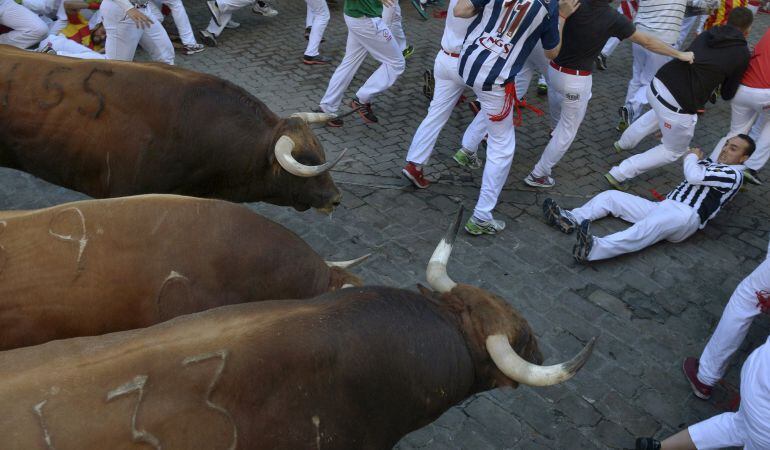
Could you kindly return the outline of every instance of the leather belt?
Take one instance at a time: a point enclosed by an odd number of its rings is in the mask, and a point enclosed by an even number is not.
[[[551,60],[550,65],[551,67],[560,72],[572,75],[581,76],[587,76],[591,75],[592,71],[584,71],[572,69],[560,66]]]
[[[461,55],[458,53],[453,53],[449,52],[442,48],[442,50],[443,52],[451,57],[456,58],[457,58]]]
[[[660,103],[667,108],[672,111],[679,114],[689,114],[683,109],[676,107],[668,102],[661,96],[659,94],[656,89],[654,85],[654,79],[650,84],[651,91],[653,95],[657,98]]]

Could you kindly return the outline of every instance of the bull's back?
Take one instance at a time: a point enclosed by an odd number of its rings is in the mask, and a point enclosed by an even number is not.
[[[211,102],[204,96],[195,96],[202,86],[217,85],[213,77],[160,64],[74,59],[23,51],[7,46],[0,46],[0,164],[29,172],[50,182],[86,193],[95,197],[104,197],[158,192],[181,193],[184,189],[173,176],[193,172],[185,163],[197,163],[194,146],[205,146],[205,117],[188,113],[192,110],[203,110]]]
[[[131,433],[141,431],[139,440],[167,448],[327,448],[388,448],[405,434],[467,395],[473,372],[460,331],[433,313],[418,294],[388,288],[368,288],[340,292],[305,301],[265,302],[231,306],[185,317],[150,328],[97,337],[59,341],[39,346],[0,353],[0,401],[9,408],[0,420],[0,435],[9,437],[3,448],[44,448],[41,442],[46,435],[57,448],[132,448]]]
[[[150,195],[117,199],[76,202],[42,210],[0,215],[0,348],[13,348],[69,337],[93,335],[147,326],[181,315],[229,304],[273,298],[304,298],[319,294],[328,288],[328,269],[321,258],[295,234],[239,205],[222,201],[163,195]]]

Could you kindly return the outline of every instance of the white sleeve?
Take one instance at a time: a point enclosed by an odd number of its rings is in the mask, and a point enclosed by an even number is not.
[[[135,7],[129,0],[112,0],[125,12]]]

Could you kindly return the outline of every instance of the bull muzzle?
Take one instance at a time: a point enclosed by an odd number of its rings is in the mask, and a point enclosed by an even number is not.
[[[510,344],[505,334],[494,334],[486,338],[485,346],[491,358],[500,371],[512,380],[522,384],[533,386],[549,386],[569,380],[584,366],[591,354],[596,340],[595,336],[587,344],[574,358],[564,363],[548,366],[542,366],[530,363],[517,354]],[[457,284],[447,274],[447,265],[460,225],[464,208],[461,206],[454,221],[436,248],[428,264],[426,277],[428,282],[433,289],[441,293],[449,293]]]
[[[303,177],[312,177],[320,175],[328,171],[338,163],[346,153],[347,149],[345,149],[332,161],[316,166],[308,166],[300,163],[291,155],[295,145],[294,141],[289,137],[284,135],[279,138],[275,145],[274,153],[278,162],[284,170],[296,176]]]

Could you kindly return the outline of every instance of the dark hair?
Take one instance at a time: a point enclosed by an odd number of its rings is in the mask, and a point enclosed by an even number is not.
[[[737,137],[743,139],[748,145],[747,149],[744,151],[744,155],[748,156],[752,155],[756,148],[756,144],[754,140],[749,135],[743,134],[739,134],[734,137]]]
[[[745,7],[737,7],[732,10],[729,15],[727,22],[727,24],[738,28],[743,31],[747,31],[752,24],[753,20],[753,16],[752,11]]]

